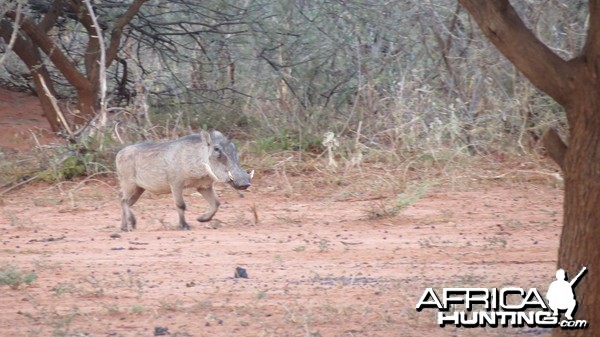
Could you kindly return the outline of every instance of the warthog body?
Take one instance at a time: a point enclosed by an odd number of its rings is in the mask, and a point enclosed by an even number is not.
[[[146,190],[156,194],[172,193],[176,203],[179,223],[182,229],[190,228],[185,220],[184,213],[186,207],[183,197],[183,189],[188,188],[195,188],[207,201],[210,207],[208,211],[196,219],[202,222],[211,220],[218,209],[219,203],[213,187],[214,182],[227,182],[237,189],[244,190],[250,186],[253,172],[248,173],[241,168],[238,162],[236,147],[230,140],[218,131],[207,132],[202,130],[201,134],[187,136],[173,141],[161,143],[141,143],[130,145],[122,149],[116,156],[116,165],[121,187],[120,197],[122,209],[122,230],[127,231],[136,228],[136,220],[131,208]]]

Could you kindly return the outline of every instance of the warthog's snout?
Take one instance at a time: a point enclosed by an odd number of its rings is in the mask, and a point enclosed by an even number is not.
[[[235,170],[236,174],[230,170],[228,173],[229,178],[227,182],[233,187],[238,190],[245,190],[251,186],[251,181],[254,174],[254,170],[246,172],[242,170]]]

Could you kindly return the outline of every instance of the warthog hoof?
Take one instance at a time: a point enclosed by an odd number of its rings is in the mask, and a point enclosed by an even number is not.
[[[207,214],[199,216],[197,219],[198,222],[206,222],[210,221],[213,217],[214,214],[210,213],[212,214]]]
[[[191,228],[187,223],[183,223],[182,225],[181,223],[181,229],[184,230],[191,230]]]

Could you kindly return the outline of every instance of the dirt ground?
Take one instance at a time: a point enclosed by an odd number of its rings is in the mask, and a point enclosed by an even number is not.
[[[268,171],[258,175],[251,189],[242,196],[225,185],[217,188],[223,206],[210,224],[191,223],[207,206],[200,196],[186,193],[191,232],[175,229],[176,214],[171,196],[144,195],[134,208],[139,222],[136,232],[120,232],[120,214],[115,180],[111,177],[49,185],[33,182],[0,198],[0,267],[11,264],[25,273],[34,273],[38,279],[17,289],[0,286],[0,336],[459,336],[548,336],[551,330],[527,328],[469,329],[437,326],[435,310],[415,311],[415,306],[426,287],[536,287],[545,293],[554,276],[562,215],[562,190],[547,183],[492,180],[459,189],[442,187],[430,189],[426,195],[397,212],[387,209],[396,194],[365,190],[348,192],[348,184],[320,184],[319,173],[284,178]],[[247,269],[248,278],[234,278],[236,266]]]

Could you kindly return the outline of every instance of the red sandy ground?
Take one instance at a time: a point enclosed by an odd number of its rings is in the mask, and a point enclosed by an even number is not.
[[[32,284],[15,290],[0,285],[0,336],[153,336],[166,331],[173,336],[549,336],[550,330],[532,328],[466,329],[436,326],[436,311],[428,309],[416,313],[415,305],[426,287],[536,287],[544,294],[554,276],[562,213],[562,191],[545,183],[523,183],[489,181],[455,191],[450,188],[432,188],[427,195],[398,213],[373,219],[369,214],[389,200],[395,200],[396,194],[384,194],[376,201],[373,191],[347,193],[348,185],[319,184],[319,174],[291,177],[284,188],[280,178],[265,173],[254,181],[254,186],[241,198],[238,193],[223,185],[217,189],[223,205],[210,226],[191,222],[206,206],[200,195],[186,195],[191,232],[174,229],[176,216],[171,196],[144,195],[134,208],[139,222],[136,232],[120,233],[120,212],[114,178],[55,185],[31,184],[4,195],[0,209],[0,267],[10,263],[39,276]],[[249,279],[233,278],[237,266],[247,269]],[[359,175],[367,179],[369,171]]]

